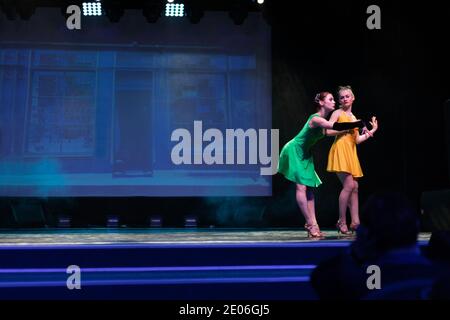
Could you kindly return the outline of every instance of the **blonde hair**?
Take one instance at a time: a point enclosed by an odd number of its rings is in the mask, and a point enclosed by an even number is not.
[[[355,97],[355,96],[353,92],[353,90],[350,85],[345,85],[347,86],[339,86],[338,89],[338,96],[339,96],[341,92],[347,90],[351,92],[354,99]]]

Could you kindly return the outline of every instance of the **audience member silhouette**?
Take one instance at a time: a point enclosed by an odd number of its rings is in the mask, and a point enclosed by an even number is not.
[[[435,300],[450,300],[450,230],[439,230],[432,233],[428,246],[424,250],[424,255],[433,262],[436,273],[436,278],[430,291],[428,298]]]
[[[435,270],[430,262],[420,251],[417,242],[419,230],[419,221],[417,213],[403,194],[391,192],[385,192],[371,195],[363,208],[362,223],[357,230],[357,238],[345,252],[319,264],[313,272],[311,278],[311,283],[321,299],[426,299],[435,277]],[[379,267],[380,275],[379,288],[373,288],[370,284],[373,273],[368,271],[371,265]]]

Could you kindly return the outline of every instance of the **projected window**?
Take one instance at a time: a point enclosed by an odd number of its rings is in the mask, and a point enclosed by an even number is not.
[[[31,102],[29,107],[28,128],[26,151],[29,154],[83,155],[90,155],[94,149],[95,99],[95,72],[57,71],[34,71],[32,79],[32,89]]]
[[[28,83],[28,71],[24,66],[29,59],[29,52],[25,50],[18,51],[13,49],[0,50],[0,140],[0,155],[2,158],[23,149],[22,137],[25,123],[20,117],[24,112],[19,106],[25,102],[27,95],[24,91],[26,87],[25,83]]]
[[[256,69],[256,62],[254,56],[235,56],[229,58],[229,77],[231,121],[233,127],[242,128],[253,128],[258,126],[257,120],[258,108],[261,104],[257,99],[262,95],[267,93],[261,92],[257,92],[256,87],[256,82],[257,76],[255,71]]]
[[[115,175],[131,175],[135,176],[144,175],[150,175],[152,170],[152,115],[153,73],[150,71],[120,69],[115,72],[115,95],[114,130],[115,134],[114,139],[114,145],[115,145],[113,157],[114,161],[113,170]]]
[[[254,74],[250,72],[240,72],[238,73],[234,73],[230,75],[230,80],[231,102],[230,100],[231,108],[231,119],[233,127],[242,128],[252,128],[257,127],[255,112],[257,112],[256,95]]]
[[[191,128],[195,119],[204,119],[204,125],[216,128],[220,128],[225,127],[226,123],[225,100],[225,74],[203,73],[194,74],[190,73],[173,73],[169,76],[171,124],[171,128]]]

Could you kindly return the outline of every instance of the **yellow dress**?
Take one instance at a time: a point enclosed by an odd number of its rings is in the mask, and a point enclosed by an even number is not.
[[[335,140],[329,152],[327,170],[329,172],[343,172],[350,173],[355,179],[363,176],[362,170],[360,164],[357,154],[356,145],[356,139],[359,135],[358,127],[336,136]],[[348,116],[343,110],[339,116],[337,122],[349,122],[358,120],[353,116]]]

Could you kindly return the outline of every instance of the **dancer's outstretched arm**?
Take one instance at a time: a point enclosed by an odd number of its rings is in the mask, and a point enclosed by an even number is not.
[[[356,143],[359,144],[363,142],[368,140],[371,137],[373,137],[373,134],[377,131],[378,127],[378,123],[376,117],[374,116],[373,115],[370,122],[369,122],[372,127],[372,129],[370,130],[366,130],[364,134],[360,135],[358,135],[356,139]]]

